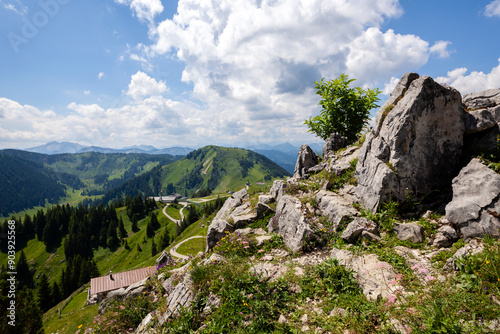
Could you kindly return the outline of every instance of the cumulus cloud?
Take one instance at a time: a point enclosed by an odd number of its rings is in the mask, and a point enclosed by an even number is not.
[[[450,85],[459,90],[464,95],[468,93],[480,91],[500,87],[500,57],[499,60],[499,65],[493,68],[488,74],[481,71],[473,71],[467,74],[468,70],[466,67],[458,68],[448,72],[446,76],[436,78],[436,81]]]
[[[448,50],[448,46],[452,43],[448,41],[438,41],[428,50],[432,53],[433,53],[437,54],[439,58],[449,58],[450,56],[450,51]]]
[[[152,96],[156,95],[160,95],[168,90],[166,84],[162,81],[158,81],[152,78],[145,73],[140,71],[139,71],[131,77],[131,81],[128,87],[126,94],[135,100],[138,100],[144,97]]]
[[[99,72],[97,76],[99,80],[103,78],[104,77],[104,73],[103,72]]]
[[[356,78],[360,78],[364,81],[372,84],[387,78],[387,74],[416,69],[423,65],[428,61],[429,53],[429,43],[414,35],[403,35],[397,34],[391,29],[384,33],[375,27],[370,27],[365,31],[349,45],[349,52],[346,61],[347,71]]]
[[[500,17],[500,0],[494,0],[485,7],[485,11],[484,12],[485,16],[490,17],[496,16]]]
[[[164,8],[160,0],[115,0],[116,3],[129,6],[135,14],[139,20],[148,22],[153,24],[155,16],[163,12]]]

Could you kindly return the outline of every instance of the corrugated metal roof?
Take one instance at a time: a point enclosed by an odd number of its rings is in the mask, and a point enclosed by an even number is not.
[[[99,293],[104,292],[115,290],[123,287],[127,287],[142,280],[143,279],[155,273],[156,271],[156,265],[151,267],[144,268],[118,273],[112,273],[112,278],[108,275],[91,279],[90,295],[94,295]]]

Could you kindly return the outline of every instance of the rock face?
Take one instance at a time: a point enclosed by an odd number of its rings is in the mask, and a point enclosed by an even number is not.
[[[282,236],[285,243],[292,251],[296,252],[302,250],[302,243],[312,234],[312,230],[307,221],[302,208],[302,204],[300,200],[290,195],[283,195],[277,204],[276,215],[268,224],[268,231],[280,234]]]
[[[452,223],[458,226],[463,238],[467,240],[487,234],[500,238],[500,174],[498,174],[484,165],[477,159],[473,159],[460,173],[453,181],[453,199],[446,207],[446,217]]]
[[[342,148],[346,147],[348,143],[348,139],[345,137],[337,133],[332,133],[328,139],[326,140],[322,150],[323,155],[323,159],[326,159],[327,156],[332,153]]]
[[[431,78],[426,76],[420,77],[412,72],[404,75],[392,93],[390,98],[382,107],[377,114],[373,131],[367,134],[365,142],[359,154],[356,172],[358,179],[356,193],[361,204],[372,211],[376,211],[381,203],[391,200],[404,201],[407,197],[418,198],[427,194],[452,176],[455,171],[462,150],[465,127],[464,120],[465,116],[460,93],[451,87],[440,85]]]
[[[446,225],[439,228],[433,243],[433,246],[437,248],[446,247],[450,247],[454,242],[458,240],[458,235],[454,229],[450,226]]]
[[[257,218],[257,214],[252,212],[249,201],[249,197],[245,189],[243,189],[233,194],[232,197],[228,198],[213,220],[208,229],[207,236],[207,252],[215,247],[216,243],[223,237],[226,231],[233,232],[235,229],[243,227]]]
[[[317,165],[319,160],[317,155],[314,152],[308,145],[305,144],[301,146],[298,154],[298,158],[296,164],[293,177],[297,179],[309,178],[308,169]]]
[[[493,151],[498,149],[497,139],[500,134],[500,89],[490,89],[485,91],[469,94],[463,97],[463,101],[466,111],[466,135],[465,146],[470,150],[486,150]]]
[[[283,180],[275,180],[273,183],[273,185],[270,190],[270,196],[272,196],[277,203],[282,195],[283,195],[286,184]],[[265,202],[263,203],[268,204],[270,203],[265,203]]]

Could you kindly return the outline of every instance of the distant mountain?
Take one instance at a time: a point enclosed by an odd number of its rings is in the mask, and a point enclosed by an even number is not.
[[[193,195],[196,191],[208,188],[214,192],[221,193],[236,189],[243,186],[248,182],[252,183],[269,181],[275,178],[288,176],[291,174],[266,157],[250,150],[212,146],[207,146],[190,153],[185,157],[173,163],[153,170],[128,181],[121,186],[112,190],[105,195],[103,202],[115,200],[125,195],[135,196],[139,191],[147,195],[159,194],[161,190],[165,194],[175,192],[188,196]]]
[[[136,145],[129,147],[118,149],[94,146],[84,146],[79,144],[67,142],[57,142],[53,141],[44,145],[33,147],[24,150],[26,151],[44,154],[53,154],[76,153],[95,152],[107,154],[110,153],[124,153],[129,154],[134,153],[141,154],[159,154],[180,155],[184,156],[193,151],[193,148],[185,147],[172,147],[159,149],[150,145]]]
[[[76,153],[81,150],[84,146],[74,143],[68,142],[58,142],[54,141],[48,143],[44,145],[33,147],[24,150],[26,151],[44,154],[51,154],[72,153]]]

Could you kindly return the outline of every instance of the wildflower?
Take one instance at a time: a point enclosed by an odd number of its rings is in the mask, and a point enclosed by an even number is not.
[[[248,248],[251,246],[244,246],[243,248],[247,249]]]
[[[258,250],[258,253],[265,252],[263,251],[265,250],[262,249]]]
[[[80,329],[83,325],[84,324],[81,324],[77,327]]]
[[[437,279],[435,277],[431,275],[427,275],[425,278],[429,281],[432,281]]]

